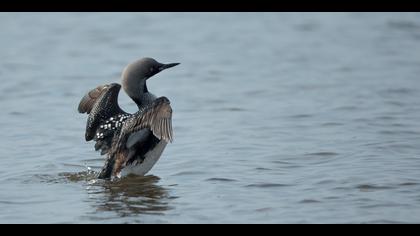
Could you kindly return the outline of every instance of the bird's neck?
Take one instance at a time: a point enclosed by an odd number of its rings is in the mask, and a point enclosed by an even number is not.
[[[147,93],[148,93],[148,89],[146,83],[146,81],[144,81],[143,84],[143,89],[141,90],[142,92],[142,94]]]
[[[149,92],[145,80],[144,82],[141,86],[141,89],[139,89],[135,96],[132,97],[130,96],[134,102],[135,102],[139,109],[140,110],[145,106],[153,101],[156,97],[156,96]]]

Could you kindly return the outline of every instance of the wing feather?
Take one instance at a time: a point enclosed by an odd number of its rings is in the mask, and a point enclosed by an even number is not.
[[[160,97],[140,111],[134,115],[132,119],[128,120],[123,126],[122,131],[122,135],[126,135],[135,132],[144,128],[147,128],[151,130],[154,136],[156,136],[159,140],[163,140],[167,142],[173,142],[172,117],[172,109],[170,105],[170,101],[165,97]]]
[[[109,86],[107,85],[100,85],[94,89],[90,90],[81,100],[78,107],[78,112],[81,113],[85,113],[89,114],[91,111],[95,103],[100,96],[106,92]]]
[[[113,138],[115,133],[115,129],[111,129],[111,124],[109,123],[109,119],[118,115],[129,115],[121,109],[118,104],[118,96],[121,86],[121,85],[115,83],[109,84],[101,85],[89,91],[81,100],[78,107],[78,111],[81,113],[87,113],[88,117],[86,125],[85,137],[86,141],[94,140],[96,142],[95,146],[95,150],[100,151],[102,155],[106,154],[111,148]],[[108,127],[104,126],[108,123]]]

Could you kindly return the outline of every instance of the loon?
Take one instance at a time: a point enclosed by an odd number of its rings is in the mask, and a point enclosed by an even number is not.
[[[105,163],[97,178],[102,179],[111,179],[124,177],[130,174],[139,175],[145,175],[159,159],[167,144],[173,141],[172,120],[172,110],[169,99],[163,96],[158,97],[150,93],[146,85],[146,80],[166,69],[176,66],[181,63],[162,64],[151,58],[142,58],[126,66],[122,73],[122,87],[127,94],[138,106],[138,112],[130,114],[122,110],[118,104],[118,96],[121,85],[116,83],[101,85],[89,91],[81,100],[78,107],[78,113],[88,113],[85,135],[85,141],[95,140],[95,150],[100,151],[101,155],[108,154]]]

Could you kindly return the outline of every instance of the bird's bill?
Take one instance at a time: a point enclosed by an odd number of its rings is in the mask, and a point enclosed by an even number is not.
[[[181,63],[170,63],[168,64],[161,64],[163,65],[159,67],[159,71],[161,71],[178,65]]]

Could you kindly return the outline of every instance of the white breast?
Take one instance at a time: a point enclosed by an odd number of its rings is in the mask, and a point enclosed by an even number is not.
[[[145,158],[143,162],[139,165],[136,161],[131,165],[127,166],[121,170],[121,171],[118,177],[123,177],[128,175],[131,174],[143,176],[148,172],[151,170],[151,169],[159,159],[161,155],[167,144],[168,143],[162,140],[150,151],[145,154]]]

